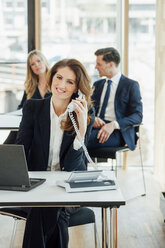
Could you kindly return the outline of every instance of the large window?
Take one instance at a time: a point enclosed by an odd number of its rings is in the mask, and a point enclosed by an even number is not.
[[[94,68],[94,62],[95,58],[94,54],[95,50],[102,47],[111,46],[118,47],[116,28],[117,30],[117,6],[116,1],[98,0],[69,0],[71,1],[63,0],[42,0],[42,49],[45,55],[53,61],[66,57],[70,57],[76,58],[83,62],[87,69],[94,82],[96,76],[96,72]]]
[[[8,112],[16,109],[22,95],[23,86],[25,78],[25,65],[24,61],[26,60],[27,54],[27,5],[26,1],[22,0],[18,0],[14,1],[10,0],[0,0],[0,61],[0,103],[1,101],[0,108],[0,113]]]
[[[108,46],[115,46],[121,53],[122,43],[122,5],[124,1],[120,0],[63,0],[41,0],[41,35],[41,50],[50,62],[53,63],[61,58],[70,57],[79,59],[86,67],[93,83],[98,78],[98,74],[95,68],[95,58],[94,53],[96,49]],[[154,96],[154,76],[155,40],[155,11],[156,0],[129,0],[129,71],[128,76],[138,81],[140,85],[143,99],[144,113],[143,125],[141,129],[142,143],[143,153],[145,165],[153,165],[153,154]],[[25,63],[27,55],[27,1],[21,0],[0,0],[0,91],[0,113],[15,110],[21,98],[24,87],[26,68]],[[129,158],[130,164],[134,163],[130,154]]]
[[[154,125],[154,94],[155,72],[155,22],[156,4],[156,0],[147,0],[143,1],[133,0],[129,0],[129,47],[129,76],[139,82],[141,89],[142,96],[143,102],[143,113],[144,115],[143,120],[143,124],[141,128],[142,145],[143,155],[145,165],[153,165],[153,157]],[[134,155],[132,153],[133,159],[129,162],[133,164]]]
[[[8,112],[12,111],[16,109],[22,97],[23,93],[25,77],[26,70],[24,61],[26,60],[27,54],[27,2],[23,0],[0,0],[0,113]],[[4,141],[10,131],[1,131],[0,138],[0,144]]]
[[[109,1],[105,0],[101,1],[97,0],[84,1],[78,0],[50,0],[48,1],[42,0],[42,49],[46,56],[53,61],[66,57],[72,57],[77,58],[84,63],[91,77],[93,82],[97,79],[98,75],[95,69],[95,60],[94,51],[99,48],[109,46],[113,46],[119,49],[121,54],[120,47],[122,47],[122,42],[121,29],[122,23],[120,23],[122,19],[121,15],[122,11],[121,9],[123,1],[118,0],[114,1]],[[153,165],[153,139],[154,95],[154,68],[155,46],[155,0],[146,0],[142,1],[136,0],[129,0],[129,56],[129,71],[128,76],[139,82],[143,99],[144,115],[143,124],[141,130],[143,157],[145,165]],[[138,159],[135,161],[135,154],[130,152],[128,158],[128,164],[138,164]],[[137,153],[137,158],[139,157]]]

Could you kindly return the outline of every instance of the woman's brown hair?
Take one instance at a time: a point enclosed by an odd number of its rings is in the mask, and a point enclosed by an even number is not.
[[[77,89],[81,89],[80,90],[85,97],[85,98],[87,102],[88,109],[90,108],[91,104],[91,93],[92,95],[91,81],[85,68],[78,60],[74,59],[63,59],[55,64],[50,70],[48,73],[48,80],[49,90],[51,89],[52,81],[52,80],[54,76],[57,72],[59,68],[68,67],[75,73],[76,77],[76,81]],[[74,133],[74,128],[70,119],[69,116],[68,116],[66,121],[62,121],[61,126],[62,129],[68,131],[73,131]],[[73,94],[71,98],[71,100],[75,98],[76,97],[78,97],[77,94]],[[78,124],[76,114],[73,112],[73,113],[78,126]],[[90,120],[90,116],[88,115],[87,122],[89,125]]]
[[[25,84],[25,90],[27,95],[27,99],[30,99],[33,95],[37,87],[38,81],[38,76],[35,74],[34,73],[31,68],[30,62],[33,55],[36,55],[40,57],[42,61],[44,61],[46,68],[46,73],[48,72],[49,68],[48,62],[47,61],[44,55],[38,50],[33,50],[28,54],[27,61],[27,68]],[[47,92],[49,87],[47,85]]]

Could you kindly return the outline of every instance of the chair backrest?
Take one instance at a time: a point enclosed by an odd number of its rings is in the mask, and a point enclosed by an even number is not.
[[[19,220],[26,220],[27,216],[27,213],[21,210],[23,209],[19,208],[0,208],[0,214],[3,215],[7,216],[12,217]]]
[[[85,207],[80,207],[77,212],[76,212],[70,216],[69,225],[69,227],[74,226],[83,225],[91,223],[95,223],[95,215],[93,210]]]

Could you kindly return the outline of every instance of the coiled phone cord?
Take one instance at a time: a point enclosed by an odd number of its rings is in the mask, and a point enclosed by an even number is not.
[[[76,133],[81,144],[84,151],[86,157],[94,169],[98,169],[98,168],[93,161],[90,156],[84,143],[80,134],[75,120],[72,112],[69,112],[69,116],[75,129]]]

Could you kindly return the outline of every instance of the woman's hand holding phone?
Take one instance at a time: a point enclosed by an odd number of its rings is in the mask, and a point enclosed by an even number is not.
[[[73,105],[74,103],[75,108],[75,112],[77,116],[79,127],[79,131],[82,138],[83,139],[84,139],[87,127],[87,116],[88,112],[87,103],[85,99],[85,98],[84,94],[82,98],[77,98],[74,100],[72,100]]]

